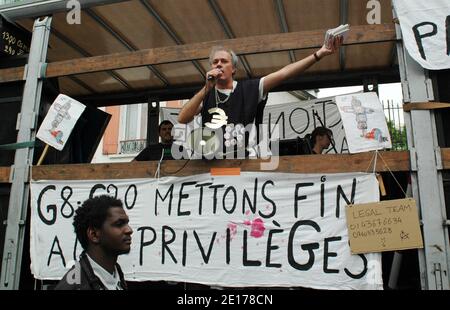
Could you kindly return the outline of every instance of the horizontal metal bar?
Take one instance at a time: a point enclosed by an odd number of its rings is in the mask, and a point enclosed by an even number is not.
[[[18,20],[24,18],[36,17],[54,14],[55,13],[65,11],[70,11],[71,7],[67,8],[67,0],[49,0],[47,1],[42,1],[38,2],[34,1],[22,1],[19,3],[15,3],[8,5],[0,6],[0,14],[5,18],[10,21]],[[119,2],[130,1],[128,0],[85,0],[79,1],[82,8],[93,7],[93,6],[109,4]]]

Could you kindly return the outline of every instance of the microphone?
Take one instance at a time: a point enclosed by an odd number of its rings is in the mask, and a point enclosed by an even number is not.
[[[217,76],[209,75],[207,75],[207,80],[209,81],[217,79]],[[221,75],[223,72],[220,68],[219,70]]]

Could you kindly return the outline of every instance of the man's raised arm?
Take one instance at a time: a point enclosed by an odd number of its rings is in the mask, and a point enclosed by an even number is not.
[[[333,54],[337,50],[338,50],[343,41],[343,36],[337,36],[333,41],[331,47],[327,48],[325,45],[319,50],[313,54],[301,60],[294,63],[288,65],[277,71],[265,76],[264,81],[263,89],[265,94],[283,82],[298,75],[303,72],[311,66],[322,58],[329,55]]]

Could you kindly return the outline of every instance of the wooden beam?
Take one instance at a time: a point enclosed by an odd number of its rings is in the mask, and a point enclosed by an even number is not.
[[[9,181],[10,175],[10,167],[0,167],[0,183],[10,183],[10,179]]]
[[[212,46],[223,45],[234,50],[238,55],[242,55],[302,49],[319,48],[323,44],[325,29],[321,30],[307,31],[266,35],[234,39],[205,42],[149,49],[132,52],[120,53],[49,63],[46,72],[46,78],[103,71],[143,66],[203,59],[207,59]],[[396,40],[394,24],[381,24],[379,25],[365,25],[352,27],[344,45],[362,44],[392,41]],[[0,82],[12,81],[3,76],[3,70],[0,70]]]
[[[59,180],[88,180],[138,178],[153,178],[157,167],[157,161],[147,162],[117,163],[111,164],[83,164],[36,166],[32,167],[32,180],[46,179]],[[326,173],[363,172],[368,171],[370,161],[373,157],[373,152],[351,155],[310,155],[288,156],[279,157],[279,165],[277,169],[269,172],[310,173]],[[161,164],[161,176],[185,176],[204,173],[210,173],[211,168],[239,168],[243,171],[262,172],[260,164],[268,161],[246,159],[248,160],[191,160],[179,173],[173,174],[186,164],[186,160],[166,161]],[[409,151],[399,152],[381,152],[381,155],[391,171],[409,171]],[[378,158],[376,171],[381,172],[388,171],[382,160]]]
[[[450,148],[442,148],[441,151],[442,165],[444,170],[450,170]]]
[[[15,81],[19,81],[24,79],[24,67],[16,67],[12,68],[4,69],[0,70],[0,83],[7,82]]]
[[[116,179],[133,178],[153,178],[158,162],[134,162],[132,163],[93,164],[52,165],[34,166],[32,170],[32,179],[37,180],[45,179],[60,180]],[[308,173],[332,173],[366,171],[373,153],[363,153],[351,155],[319,155],[297,156],[281,156],[279,167],[275,172]],[[239,167],[243,171],[260,171],[261,160],[231,160],[213,161],[193,160],[175,176],[184,176],[199,173],[209,173],[211,168],[232,167]],[[399,152],[381,152],[381,155],[392,171],[409,171],[409,154],[406,150]],[[161,169],[161,176],[171,175],[185,164],[185,160],[163,162]],[[450,170],[450,147],[441,149],[442,164],[444,169]],[[10,167],[0,167],[0,183],[9,183]],[[383,172],[388,171],[382,161],[377,159],[377,172]]]

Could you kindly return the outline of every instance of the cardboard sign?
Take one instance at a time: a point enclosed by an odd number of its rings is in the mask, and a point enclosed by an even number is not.
[[[59,94],[51,106],[38,131],[36,137],[58,150],[62,150],[78,120],[86,107],[85,105],[63,94]]]
[[[335,101],[338,107],[339,112],[341,116],[350,154],[390,148],[392,147],[389,131],[387,126],[386,119],[381,102],[375,92],[369,92],[367,93],[360,93],[340,96],[336,96]]]
[[[416,248],[423,248],[423,244],[416,204],[414,199],[409,198],[374,203],[347,205],[346,212],[349,240],[352,254],[389,251]]]

